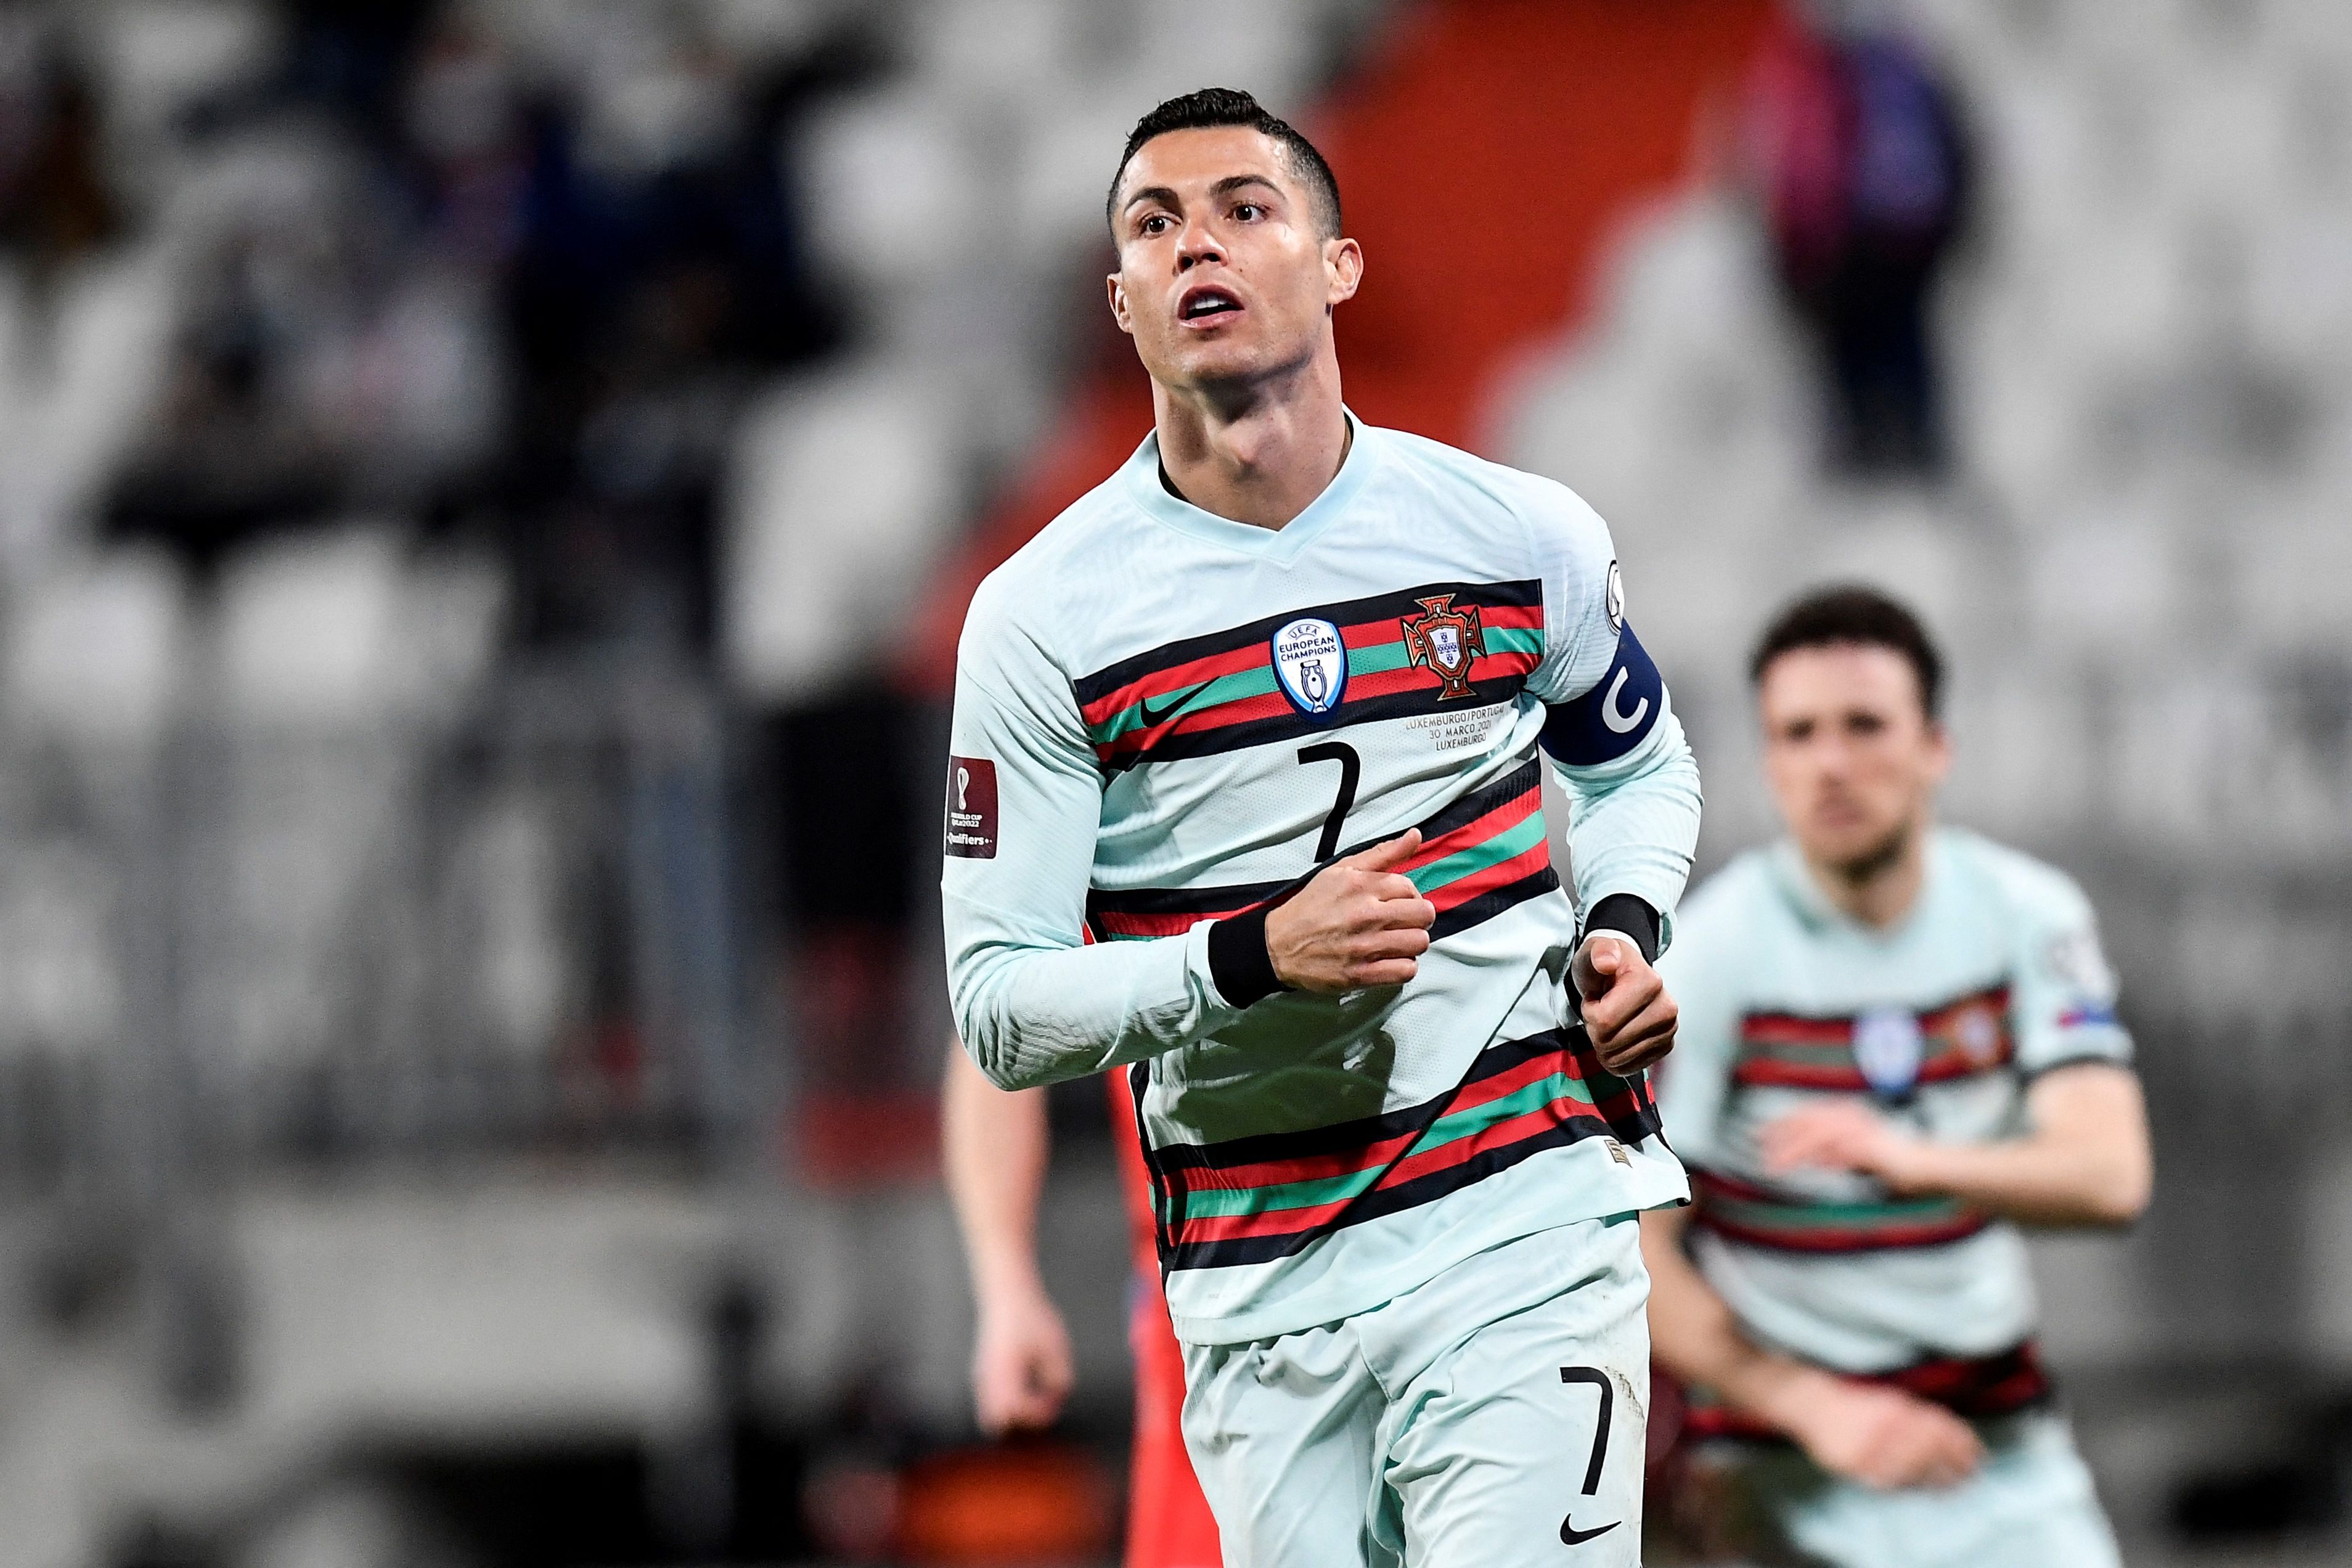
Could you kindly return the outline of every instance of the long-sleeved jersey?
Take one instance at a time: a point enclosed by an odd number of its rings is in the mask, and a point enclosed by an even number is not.
[[[1693,1170],[1696,1263],[1753,1338],[1834,1371],[1873,1374],[1939,1358],[1985,1358],[2018,1346],[2033,1331],[2034,1300],[2021,1238],[2014,1226],[1948,1197],[1901,1197],[1851,1172],[1769,1173],[1758,1151],[1759,1130],[1790,1110],[1828,1096],[1859,1097],[1922,1135],[1946,1142],[1987,1142],[2017,1132],[2027,1083],[2037,1074],[2081,1061],[2128,1063],[2130,1049],[2086,899],[2062,872],[1963,830],[1936,831],[1918,905],[1892,931],[1872,931],[1834,910],[1786,842],[1737,859],[1690,899],[1675,953],[1660,966],[1681,1009],[1677,1046],[1659,1085],[1666,1134]]]
[[[1571,855],[1583,902],[1630,893],[1668,916],[1685,880],[1700,811],[1696,772],[1656,670],[1625,625],[1612,548],[1601,520],[1564,487],[1353,418],[1341,470],[1319,498],[1279,531],[1232,521],[1187,504],[1163,482],[1156,437],[987,580],[974,598],[961,643],[946,807],[945,931],[954,1012],[967,1048],[994,1081],[1016,1088],[1128,1066],[1157,1196],[1160,1248],[1176,1331],[1194,1343],[1253,1340],[1353,1315],[1487,1247],[1551,1226],[1683,1200],[1685,1181],[1660,1139],[1647,1086],[1602,1070],[1576,1023],[1566,979],[1578,919],[1552,868],[1541,808],[1538,749],[1550,752],[1571,802]],[[1432,944],[1411,984],[1335,995],[1285,992],[1238,1004],[1221,992],[1210,952],[1213,921],[1270,905],[1325,863],[1417,826],[1423,842],[1404,869],[1438,910]]]

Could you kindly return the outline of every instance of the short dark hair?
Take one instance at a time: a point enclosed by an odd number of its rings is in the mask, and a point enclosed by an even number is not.
[[[1269,112],[1247,91],[1225,88],[1206,88],[1165,100],[1140,118],[1129,136],[1106,199],[1106,219],[1116,237],[1118,195],[1126,169],[1142,145],[1160,135],[1181,130],[1240,126],[1254,130],[1279,142],[1291,164],[1293,173],[1307,187],[1316,223],[1324,238],[1338,238],[1341,233],[1341,201],[1335,175],[1317,148],[1292,125]]]
[[[1769,625],[1755,647],[1749,665],[1750,681],[1760,684],[1769,665],[1786,653],[1803,648],[1840,645],[1885,647],[1905,658],[1915,669],[1925,714],[1931,721],[1939,720],[1943,677],[1942,657],[1916,616],[1902,603],[1875,589],[1859,584],[1835,584],[1809,591],[1781,610]]]

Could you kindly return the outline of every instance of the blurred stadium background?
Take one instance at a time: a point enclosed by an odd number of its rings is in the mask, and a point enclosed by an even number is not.
[[[2135,1563],[2322,1564],[2352,1545],[2352,12],[2339,0],[59,0],[0,14],[0,1562],[68,1568],[1108,1561],[1126,1409],[1120,1230],[1097,1094],[1066,1095],[1045,1246],[1077,1338],[1083,1383],[1063,1434],[1009,1450],[977,1445],[966,1399],[968,1306],[932,1149],[944,1016],[932,899],[942,695],[970,584],[1141,437],[1145,384],[1100,307],[1102,186],[1128,124],[1163,95],[1217,81],[1294,112],[1336,164],[1370,270],[1341,336],[1356,409],[1566,479],[1613,521],[1642,623],[1708,771],[1707,867],[1766,833],[1740,658],[1777,597],[1826,575],[1874,579],[1919,602],[1957,664],[1955,816],[2054,858],[2098,900],[2142,1054],[2159,1145],[2158,1200],[2133,1236],[2041,1244],[2051,1351]],[[1859,80],[1892,251],[1818,221],[1823,61]]]

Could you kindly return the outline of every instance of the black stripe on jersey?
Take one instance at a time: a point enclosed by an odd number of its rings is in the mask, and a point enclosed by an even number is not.
[[[1417,824],[1424,844],[1465,826],[1539,787],[1540,771],[1533,748],[1521,752],[1517,765],[1510,773],[1459,798]],[[1339,858],[1357,854],[1401,835],[1405,829],[1369,838],[1339,851]]]
[[[1611,1118],[1613,1131],[1624,1142],[1637,1142],[1660,1131],[1660,1121],[1644,1079],[1622,1079],[1601,1068],[1580,1024],[1490,1046],[1481,1052],[1457,1084],[1432,1100],[1391,1111],[1308,1129],[1251,1134],[1205,1144],[1171,1143],[1154,1150],[1156,1163],[1172,1175],[1188,1170],[1229,1169],[1267,1162],[1341,1153],[1424,1129],[1451,1108],[1464,1089],[1548,1055],[1564,1051],[1573,1057],[1596,1100],[1620,1092],[1634,1093],[1639,1107],[1631,1117]]]
[[[1592,1116],[1577,1116],[1515,1142],[1484,1152],[1464,1162],[1391,1188],[1375,1188],[1363,1194],[1337,1221],[1305,1231],[1175,1245],[1163,1263],[1163,1269],[1226,1267],[1272,1261],[1295,1255],[1313,1242],[1339,1229],[1422,1206],[1508,1169],[1544,1151],[1569,1146],[1594,1136],[1612,1135],[1607,1125]]]
[[[1089,889],[1086,902],[1090,924],[1100,914],[1219,916],[1273,901],[1303,886],[1327,861],[1288,880],[1175,889],[1149,888],[1125,890]],[[1418,824],[1424,843],[1470,823],[1539,787],[1540,767],[1532,749],[1522,753],[1522,763],[1500,778],[1454,801]],[[1432,930],[1433,942],[1465,929],[1559,886],[1556,873],[1548,866],[1538,873],[1489,891],[1468,902],[1443,911]],[[1400,835],[1392,832],[1342,848],[1334,858],[1353,855]],[[1111,934],[1097,925],[1094,932],[1099,941]]]
[[[1540,1058],[1563,1051],[1573,1059],[1595,1101],[1593,1110],[1578,1112],[1550,1128],[1393,1187],[1373,1186],[1349,1203],[1339,1217],[1300,1230],[1193,1243],[1176,1241],[1181,1223],[1161,1228],[1163,1272],[1172,1268],[1221,1267],[1268,1261],[1294,1255],[1317,1239],[1340,1228],[1419,1206],[1505,1170],[1538,1152],[1603,1134],[1635,1146],[1661,1132],[1661,1121],[1645,1079],[1622,1079],[1601,1068],[1580,1025],[1491,1046],[1480,1054],[1460,1082],[1434,1099],[1398,1110],[1313,1129],[1251,1135],[1204,1145],[1174,1143],[1152,1150],[1152,1170],[1161,1182],[1171,1220],[1182,1215],[1188,1171],[1231,1169],[1266,1162],[1337,1155],[1423,1131],[1454,1107],[1465,1089]],[[1388,1163],[1391,1168],[1417,1151],[1410,1143]]]
[[[1491,919],[1521,903],[1558,889],[1560,885],[1556,871],[1548,864],[1541,869],[1518,880],[1487,891],[1472,900],[1442,911],[1430,929],[1431,941],[1438,942]]]
[[[1454,1100],[1461,1089],[1563,1047],[1563,1032],[1549,1031],[1522,1039],[1496,1044],[1481,1052],[1455,1088],[1420,1104],[1383,1113],[1305,1130],[1253,1134],[1205,1144],[1172,1143],[1155,1152],[1166,1170],[1227,1169],[1266,1162],[1340,1153],[1423,1129]]]
[[[1323,617],[1340,626],[1419,614],[1422,598],[1452,593],[1459,605],[1540,606],[1541,583],[1528,580],[1499,583],[1436,583],[1344,602],[1291,609],[1231,628],[1177,640],[1130,657],[1072,682],[1078,705],[1084,707],[1135,680],[1158,670],[1268,641],[1279,628],[1301,617]]]

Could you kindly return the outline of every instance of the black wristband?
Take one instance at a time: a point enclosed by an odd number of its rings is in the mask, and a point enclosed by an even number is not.
[[[1632,939],[1646,962],[1655,963],[1661,941],[1662,924],[1658,912],[1643,900],[1627,893],[1612,893],[1596,901],[1587,918],[1580,941],[1599,930],[1615,931]]]
[[[1207,942],[1212,980],[1221,995],[1232,1005],[1244,1008],[1265,997],[1287,989],[1276,975],[1266,942],[1267,908],[1259,908],[1212,922]]]

